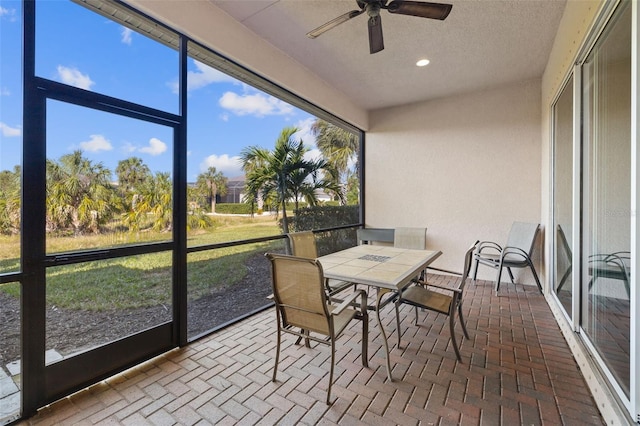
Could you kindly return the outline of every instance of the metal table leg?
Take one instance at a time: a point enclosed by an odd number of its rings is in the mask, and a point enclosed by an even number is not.
[[[383,342],[385,350],[387,373],[388,378],[391,383],[393,380],[391,373],[390,359],[390,355],[388,343],[386,334],[380,318],[380,309],[386,305],[394,297],[390,297],[385,303],[381,304],[381,300],[386,293],[390,292],[390,290],[378,288],[377,293],[377,299],[375,308],[377,321],[383,338]]]

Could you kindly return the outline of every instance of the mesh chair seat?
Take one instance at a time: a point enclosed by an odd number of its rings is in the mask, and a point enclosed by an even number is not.
[[[353,283],[345,281],[338,280],[332,279],[327,279],[326,285],[328,288],[331,295],[342,291],[350,287],[353,287]]]
[[[331,346],[331,364],[327,394],[327,404],[329,404],[335,363],[335,341],[347,327],[354,318],[362,321],[362,365],[368,367],[368,318],[366,292],[359,290],[354,292],[338,305],[333,305],[327,295],[324,286],[325,280],[321,264],[317,260],[291,256],[267,253],[267,257],[271,263],[273,297],[276,309],[277,335],[276,355],[272,381],[276,381],[277,370],[280,354],[282,333],[288,333],[305,339],[308,347],[310,340]],[[356,302],[359,297],[361,303]]]
[[[427,288],[420,286],[412,286],[402,293],[402,302],[418,307],[429,306],[430,309],[444,314],[448,313],[453,299],[451,295],[446,294],[430,290]]]
[[[399,227],[394,229],[394,247],[409,249],[426,250],[426,238],[427,228],[413,227]],[[426,270],[420,273],[419,275],[414,278],[414,282],[426,282]],[[415,321],[418,322],[418,308],[416,305],[415,314]]]
[[[542,292],[542,287],[531,258],[535,245],[536,238],[539,231],[539,224],[519,222],[513,222],[506,244],[503,248],[498,243],[490,241],[484,241],[480,242],[474,254],[475,264],[473,278],[476,281],[477,275],[478,265],[482,264],[493,268],[497,270],[495,285],[495,292],[499,290],[502,272],[503,267],[507,269],[511,282],[515,284],[515,280],[511,268],[524,268],[529,267],[541,294]]]
[[[310,259],[316,259],[318,255],[315,237],[312,231],[302,231],[288,234],[288,238],[291,246],[291,251],[294,256]],[[354,286],[354,283],[331,279],[325,279],[325,287],[328,294],[332,296]]]
[[[464,335],[467,339],[469,338],[462,312],[462,299],[464,287],[471,267],[473,254],[478,243],[477,241],[473,246],[469,248],[465,254],[463,271],[459,282],[453,287],[448,287],[431,284],[427,282],[420,282],[405,289],[399,291],[398,297],[395,303],[398,338],[398,347],[400,347],[401,342],[399,314],[399,306],[402,304],[408,304],[417,308],[422,308],[443,314],[448,315],[452,345],[458,360],[462,360],[456,339],[454,327],[455,323],[455,313],[457,312]],[[438,289],[438,291],[431,290],[429,287]],[[416,315],[416,326],[418,319]]]
[[[529,265],[525,257],[515,254],[511,254],[507,253],[503,258],[500,254],[485,253],[475,259],[480,263],[489,266],[495,267],[499,266],[501,259],[503,263],[503,267],[525,267]]]

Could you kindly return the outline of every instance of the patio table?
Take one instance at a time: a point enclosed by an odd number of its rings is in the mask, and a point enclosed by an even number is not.
[[[395,299],[397,292],[406,286],[430,264],[441,255],[441,251],[407,249],[378,245],[360,245],[317,258],[322,266],[325,278],[347,281],[376,288],[376,304],[370,308],[376,311],[376,318],[382,334],[385,351],[388,380],[393,381],[389,357],[389,349],[386,334],[380,319],[380,309]],[[390,292],[394,293],[383,302],[383,296]]]

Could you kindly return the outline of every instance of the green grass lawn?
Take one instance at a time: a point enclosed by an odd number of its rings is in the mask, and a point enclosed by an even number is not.
[[[47,268],[47,303],[58,308],[96,310],[132,308],[162,304],[171,305],[172,252],[164,252]],[[192,253],[188,255],[187,264],[188,288],[189,299],[196,299],[217,288],[230,286],[242,279],[247,272],[244,263],[250,256],[282,247],[282,242],[251,244]],[[280,230],[274,217],[224,217],[216,218],[216,227],[206,231],[200,230],[188,233],[188,247],[222,242],[235,241],[279,234]],[[47,249],[49,253],[63,252],[90,248],[111,247],[127,243],[114,241],[114,234],[77,237],[47,238]],[[0,240],[0,272],[19,271],[19,238],[2,236]],[[170,234],[146,233],[143,239],[136,237],[133,242],[169,240]],[[19,298],[19,284],[8,284],[0,287],[0,291]]]

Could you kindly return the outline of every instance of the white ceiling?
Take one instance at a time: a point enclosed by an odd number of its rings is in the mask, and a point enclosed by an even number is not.
[[[369,54],[367,25],[367,15],[363,14],[334,28],[315,39],[306,38],[306,33],[328,21],[351,10],[359,9],[355,0],[209,0],[215,5],[263,39],[285,53],[347,96],[359,107],[370,110],[446,96],[541,77],[565,6],[565,0],[452,0],[453,9],[447,19],[443,21],[393,14],[381,10],[385,49],[373,55]],[[427,67],[419,68],[415,66],[416,60],[427,57],[431,62]]]

